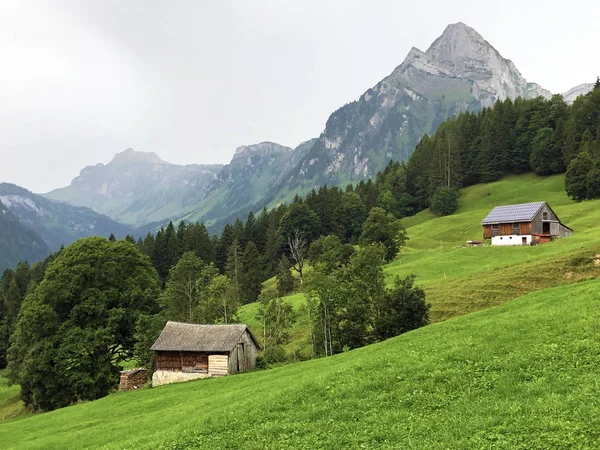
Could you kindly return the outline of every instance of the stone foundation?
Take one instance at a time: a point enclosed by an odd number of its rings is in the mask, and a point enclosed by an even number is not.
[[[153,387],[174,383],[179,382],[187,381],[212,377],[207,373],[201,373],[174,371],[170,371],[160,370],[153,373],[152,382]]]

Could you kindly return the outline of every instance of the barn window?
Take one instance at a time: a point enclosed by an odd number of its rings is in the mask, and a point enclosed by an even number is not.
[[[519,223],[514,223],[513,226],[513,235],[518,235],[520,234],[519,229]]]
[[[494,236],[498,236],[499,232],[498,234],[499,229],[498,224],[493,224],[492,227],[492,235]]]
[[[547,212],[543,212],[543,220],[548,220],[548,214]]]

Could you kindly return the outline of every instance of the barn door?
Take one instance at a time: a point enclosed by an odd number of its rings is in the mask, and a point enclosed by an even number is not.
[[[237,350],[237,368],[238,372],[240,372],[246,369],[245,364],[245,351],[244,344],[242,343],[238,343]]]

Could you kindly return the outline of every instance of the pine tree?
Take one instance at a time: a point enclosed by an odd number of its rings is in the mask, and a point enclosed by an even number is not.
[[[289,293],[293,291],[294,287],[294,279],[291,270],[291,266],[288,259],[284,256],[282,256],[279,262],[277,269],[277,273],[276,277],[277,283],[277,291],[280,296],[284,296]]]
[[[250,241],[247,245],[242,256],[241,261],[240,292],[241,304],[251,303],[256,301],[261,290],[263,278],[262,265],[261,257],[254,243]]]
[[[593,161],[590,168],[589,172],[587,174],[587,198],[593,199],[596,198],[600,198],[600,157],[597,156]]]
[[[567,121],[565,128],[563,144],[563,160],[566,167],[568,167],[569,163],[577,156],[579,148],[575,137],[576,129],[575,122],[572,118]]]
[[[228,277],[233,283],[236,292],[239,298],[241,298],[241,288],[242,266],[242,253],[240,244],[237,238],[234,238],[232,243],[228,251],[227,261],[226,266],[226,273]]]
[[[216,265],[221,273],[225,273],[227,267],[228,257],[231,246],[234,242],[235,238],[233,227],[229,224],[224,226],[224,227],[215,250],[216,250]]]

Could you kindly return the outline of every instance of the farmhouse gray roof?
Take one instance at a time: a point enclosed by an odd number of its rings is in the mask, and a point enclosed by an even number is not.
[[[188,351],[211,352],[229,352],[234,348],[240,339],[243,333],[247,330],[256,344],[260,348],[258,343],[248,328],[246,324],[218,325],[212,325],[194,324],[168,321],[158,338],[152,346],[150,350],[159,351]]]
[[[519,204],[494,207],[490,213],[485,218],[482,222],[483,225],[488,224],[523,222],[531,222],[546,202],[536,202],[531,203]]]

